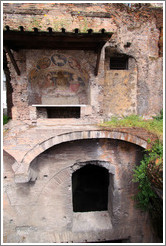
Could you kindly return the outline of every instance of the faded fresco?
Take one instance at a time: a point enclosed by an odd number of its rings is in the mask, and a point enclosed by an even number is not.
[[[61,54],[54,54],[49,57],[43,57],[37,61],[35,66],[31,69],[29,73],[28,78],[30,85],[31,90],[30,91],[29,103],[32,104],[59,105],[70,104],[88,104],[88,97],[87,92],[89,77],[87,72],[83,69],[78,61],[74,57],[68,56]]]

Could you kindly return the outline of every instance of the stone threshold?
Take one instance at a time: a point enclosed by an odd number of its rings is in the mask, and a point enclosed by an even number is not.
[[[77,212],[73,213],[73,224],[72,231],[74,232],[87,231],[96,231],[111,230],[112,228],[112,226],[109,213],[107,212],[109,211],[95,211],[91,212]]]

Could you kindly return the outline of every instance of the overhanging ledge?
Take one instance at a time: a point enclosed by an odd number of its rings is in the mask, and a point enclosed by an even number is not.
[[[3,32],[4,44],[5,48],[6,46],[10,52],[10,49],[17,51],[21,49],[45,49],[68,50],[91,50],[97,53],[97,57],[96,64],[94,73],[96,77],[98,75],[99,65],[101,53],[101,49],[105,44],[111,37],[113,33],[111,32],[105,32],[104,30],[100,33],[93,33],[90,28],[89,33],[79,33],[77,28],[75,29],[75,33],[62,30],[62,32],[52,32],[52,29],[49,29],[49,32],[39,32],[37,28],[34,28],[34,32],[30,31],[24,31],[23,28],[19,31],[15,31],[8,28],[7,30]],[[14,66],[18,75],[21,74],[17,71],[19,70],[16,63],[14,63]],[[13,58],[14,61],[14,55]]]
[[[83,33],[61,32],[40,32],[37,30],[33,32],[23,31],[12,31],[8,30],[3,32],[4,41],[4,45],[6,45],[11,49],[15,50],[24,49],[54,49],[81,50],[91,50],[98,51],[99,47],[103,46],[111,37],[113,33],[111,32],[93,33]]]

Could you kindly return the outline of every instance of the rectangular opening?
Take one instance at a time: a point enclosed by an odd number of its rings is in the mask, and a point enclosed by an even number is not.
[[[58,107],[44,107],[40,108],[42,107],[37,108],[38,112],[43,112],[41,111],[45,112],[45,117],[43,118],[80,118],[80,107],[76,106],[78,107],[60,107],[56,106]]]
[[[107,169],[96,165],[88,164],[83,167],[79,169],[72,174],[72,181],[73,211],[76,212],[82,212],[101,211],[105,211],[109,208],[107,208],[108,204],[108,194],[109,178],[109,174]]]
[[[118,56],[114,57],[110,57],[110,69],[113,70],[127,70],[128,68],[128,57],[126,56]]]

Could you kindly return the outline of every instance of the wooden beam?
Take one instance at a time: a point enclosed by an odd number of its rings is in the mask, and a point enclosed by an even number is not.
[[[90,33],[92,34],[86,33],[70,33],[64,32],[66,33],[60,32],[61,33],[50,32],[52,33],[46,32],[39,32],[37,33],[33,32],[29,32],[23,31],[25,32],[4,31],[4,36],[3,34],[4,41],[4,45],[6,45],[11,49],[64,49],[89,50],[96,50],[98,49],[98,45],[103,42],[105,43],[111,38],[112,34],[113,33]],[[33,42],[30,41],[33,40]]]
[[[99,67],[100,62],[101,52],[103,45],[101,46],[99,46],[97,53],[97,58],[96,62],[95,73],[94,73],[96,77],[98,75]]]
[[[7,52],[12,63],[17,74],[18,75],[20,75],[21,74],[16,62],[14,57],[10,49],[10,48],[7,47],[9,46],[6,46],[4,47],[6,52]]]

